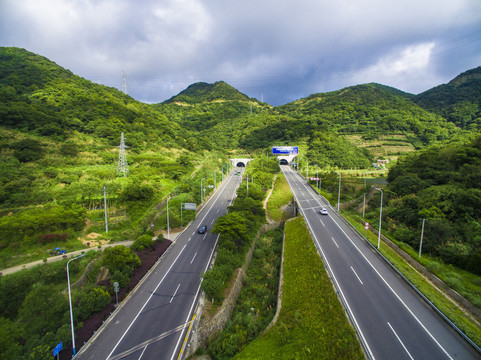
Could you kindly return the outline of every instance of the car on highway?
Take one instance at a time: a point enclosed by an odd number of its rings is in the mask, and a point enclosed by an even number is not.
[[[320,212],[321,215],[328,215],[328,210],[325,208],[321,208],[319,212]]]
[[[205,225],[200,226],[198,229],[198,233],[200,234],[204,234],[207,230],[207,226]]]

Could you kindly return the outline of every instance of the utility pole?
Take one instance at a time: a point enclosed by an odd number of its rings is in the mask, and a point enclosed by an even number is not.
[[[127,177],[128,170],[127,159],[126,149],[129,147],[125,146],[125,141],[124,134],[122,131],[121,136],[121,141],[119,147],[118,145],[119,151],[119,156],[117,170],[117,175],[121,174],[122,176]]]
[[[421,236],[420,240],[419,253],[418,257],[421,258],[422,247],[423,237],[424,230],[425,220],[428,220],[424,218],[422,220],[422,229]]]
[[[378,244],[377,248],[379,249],[380,245],[381,231],[382,213],[382,209],[383,193],[382,189],[371,186],[374,189],[381,192],[380,208],[379,225],[378,240]]]
[[[335,174],[336,172],[339,176],[339,182],[338,193],[338,197],[337,210],[339,213],[340,205],[340,197],[341,181],[341,175],[340,173],[336,171]]]
[[[106,187],[104,186],[104,204],[105,220],[105,225],[106,233],[108,233],[108,227],[107,210],[106,193]]]

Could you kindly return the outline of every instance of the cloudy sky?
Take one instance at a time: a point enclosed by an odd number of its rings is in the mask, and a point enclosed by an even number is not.
[[[362,83],[377,82],[416,94],[450,80],[462,72],[481,65],[481,0],[0,0],[0,46],[17,46],[44,56],[76,74],[95,82],[122,89],[122,73],[126,74],[128,94],[135,99],[150,103],[161,102],[177,94],[191,84],[198,81],[211,82],[223,80],[249,96],[278,106],[314,93],[331,91]]]

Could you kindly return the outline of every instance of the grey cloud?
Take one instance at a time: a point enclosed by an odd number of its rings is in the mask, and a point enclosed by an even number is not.
[[[0,6],[0,45],[22,47],[45,56],[85,78],[120,88],[122,71],[127,73],[129,94],[140,101],[160,102],[176,94],[193,82],[224,80],[248,95],[277,105],[317,92],[334,90],[361,82],[382,82],[409,92],[419,92],[445,81],[472,67],[478,66],[481,59],[481,6],[478,0],[408,0],[404,1],[368,0],[284,0],[227,0],[42,0],[3,0]],[[423,54],[425,44],[433,44],[428,53]]]

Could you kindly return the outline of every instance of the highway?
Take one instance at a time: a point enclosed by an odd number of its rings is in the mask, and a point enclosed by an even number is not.
[[[216,219],[227,213],[227,208],[231,203],[242,178],[243,168],[238,168],[242,175],[230,175],[226,178],[200,211],[191,225],[179,236],[163,258],[159,261],[140,285],[135,289],[103,327],[79,352],[74,358],[83,360],[92,359],[112,359],[138,360],[143,359],[170,360],[177,359],[184,341],[200,291],[201,276],[207,269],[212,258],[218,237],[210,232]],[[206,224],[209,230],[204,234],[198,234],[198,226]]]
[[[359,235],[346,225],[334,209],[321,199],[317,193],[309,186],[303,178],[288,166],[280,166],[300,207],[301,212],[308,226],[326,267],[330,272],[339,294],[363,345],[369,359],[437,359],[480,359],[481,355],[457,333],[400,278]],[[328,208],[328,215],[322,215],[318,212],[323,207]]]

